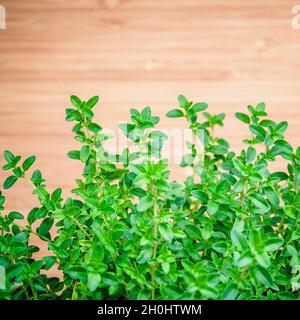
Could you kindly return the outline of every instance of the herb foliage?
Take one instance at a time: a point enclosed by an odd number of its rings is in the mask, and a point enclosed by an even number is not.
[[[134,151],[125,148],[121,154],[109,154],[103,145],[109,138],[93,120],[93,109],[99,99],[96,95],[86,102],[75,96],[71,97],[72,108],[66,109],[66,120],[75,123],[73,130],[76,140],[81,143],[81,148],[68,152],[69,158],[82,162],[84,169],[82,178],[76,181],[76,187],[72,190],[74,198],[62,199],[62,189],[49,190],[40,170],[35,170],[29,175],[28,171],[37,159],[33,156],[23,160],[9,151],[3,152],[6,163],[2,169],[11,172],[3,185],[3,189],[9,189],[19,180],[25,179],[31,183],[34,194],[38,197],[40,205],[32,209],[27,215],[14,211],[0,214],[0,299],[252,299],[299,299],[300,277],[300,223],[300,147],[294,149],[283,137],[289,123],[282,121],[278,123],[268,119],[264,103],[248,107],[248,113],[237,112],[235,117],[249,127],[249,138],[244,140],[244,148],[238,155],[231,151],[228,142],[214,135],[214,127],[223,126],[224,114],[214,115],[207,113],[207,103],[193,103],[181,95],[178,99],[179,107],[168,112],[167,116],[171,118],[185,118],[194,138],[187,142],[190,152],[183,157],[181,167],[192,167],[192,174],[182,183],[169,180],[168,162],[160,155],[167,136],[154,128],[159,121],[148,106],[141,111],[131,108],[131,122],[119,125],[126,137],[132,141],[138,151]],[[35,253],[41,249],[31,243],[32,234],[46,242],[51,253],[39,259],[35,258]],[[280,158],[287,161],[287,172],[271,172],[268,165]],[[61,270],[62,278],[48,276],[46,271],[55,265]],[[0,190],[0,210],[4,211],[5,195]],[[205,147],[199,151],[196,144],[198,138]]]

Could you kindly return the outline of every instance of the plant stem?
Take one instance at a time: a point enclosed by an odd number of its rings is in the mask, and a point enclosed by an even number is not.
[[[35,300],[39,300],[38,299],[37,293],[34,287],[34,285],[31,278],[29,278],[29,281],[33,295]]]
[[[158,234],[158,225],[157,221],[158,209],[157,198],[157,194],[154,189],[154,188],[153,184],[151,187],[153,195],[154,195],[153,214],[153,234],[154,238],[153,251],[152,257],[154,260],[156,259],[158,243],[158,238],[157,240]],[[151,281],[153,285],[154,286],[155,286],[155,277],[154,275],[156,267],[154,264],[151,268],[150,272],[151,274]],[[155,298],[155,288],[153,288],[151,291],[151,299],[154,300]]]
[[[90,235],[80,224],[77,220],[72,217],[71,216],[71,220],[75,223],[73,224],[77,224],[75,225],[78,226],[79,229],[83,231],[86,236],[91,240],[93,239]]]
[[[75,281],[74,286],[72,292],[72,298],[70,299],[75,300],[75,296],[77,287],[77,283],[78,285],[77,281]]]
[[[31,300],[28,294],[28,292],[24,284],[23,283],[22,288],[25,294],[27,300]]]

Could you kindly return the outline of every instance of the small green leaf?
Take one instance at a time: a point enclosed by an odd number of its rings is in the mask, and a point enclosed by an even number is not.
[[[70,100],[74,107],[75,106],[77,108],[81,108],[81,107],[83,103],[80,98],[74,95],[71,95]]]
[[[84,280],[86,276],[86,272],[85,268],[79,266],[75,266],[67,269],[65,271],[66,274],[73,279],[77,279],[82,281]]]
[[[196,113],[199,112],[206,110],[208,107],[207,103],[201,102],[199,103],[197,103],[193,105],[191,109],[192,109],[192,111]]]
[[[90,153],[90,147],[86,145],[87,146],[82,146],[80,153],[80,160],[84,163],[88,160]]]
[[[178,101],[181,107],[186,108],[188,104],[188,102],[185,96],[181,95],[178,96]]]
[[[246,157],[247,162],[250,163],[254,161],[252,160],[254,160],[256,156],[256,152],[255,148],[254,148],[250,146],[247,150]]]
[[[74,151],[69,151],[68,154],[67,154],[70,159],[79,160],[80,160],[80,151],[76,150],[72,150]]]
[[[24,218],[24,217],[21,213],[14,211],[10,212],[8,215],[8,219],[16,219],[23,220]]]
[[[35,162],[36,158],[35,156],[31,156],[25,160],[22,165],[23,170],[26,171],[31,167],[34,162]]]
[[[283,152],[284,154],[288,154],[288,155],[293,153],[293,149],[289,143],[284,140],[278,140],[274,143],[275,145],[278,149],[281,155]]]
[[[91,109],[97,104],[99,100],[99,96],[94,96],[88,100],[86,104],[86,107],[90,109]]]
[[[93,273],[89,272],[87,278],[87,283],[88,289],[92,292],[94,292],[98,287],[100,283],[101,279],[101,275],[97,273]]]
[[[250,120],[249,116],[243,113],[239,112],[235,113],[236,118],[243,122],[247,124],[250,124]]]
[[[239,292],[238,288],[237,288],[236,284],[229,284],[225,289],[222,294],[221,299],[222,300],[235,300]]]
[[[207,210],[210,215],[211,215],[215,214],[218,210],[219,209],[219,205],[213,200],[209,200],[208,203],[208,205]]]
[[[143,212],[147,210],[151,207],[153,206],[153,202],[152,199],[147,196],[142,198],[141,199],[137,206],[137,210],[140,212]]]
[[[255,124],[254,126],[254,124],[249,126],[250,130],[256,137],[256,138],[262,142],[264,141],[266,137],[266,133],[264,129],[260,126]]]
[[[196,226],[191,224],[189,224],[185,226],[185,230],[187,234],[187,235],[191,237],[199,240],[202,239],[202,234],[199,227]]]
[[[261,213],[263,214],[268,213],[271,209],[271,207],[267,201],[264,197],[256,193],[251,195],[250,198],[253,204],[255,205],[257,213]]]
[[[66,121],[72,122],[73,121],[77,121],[81,119],[81,115],[79,111],[72,109],[66,109]]]
[[[235,230],[232,230],[230,235],[231,237],[232,242],[238,249],[242,250],[246,250],[248,247],[248,245],[246,237],[241,233]]]
[[[196,189],[191,191],[191,195],[199,200],[203,203],[207,203],[208,199],[208,195],[204,192]]]
[[[272,252],[277,250],[282,246],[284,242],[282,238],[270,238],[264,242],[265,248],[267,252]]]
[[[18,179],[16,176],[12,175],[13,176],[10,176],[7,178],[6,179],[4,182],[3,187],[4,189],[8,189],[12,187]]]
[[[172,109],[174,110],[170,110],[167,114],[167,117],[172,118],[177,118],[184,117],[184,113],[181,110],[177,109]]]
[[[90,123],[87,127],[89,131],[96,133],[97,133],[102,130],[102,127],[99,125],[95,123]]]
[[[53,224],[54,220],[52,218],[48,217],[44,219],[41,224],[37,230],[37,233],[41,236],[47,236]]]
[[[163,223],[165,224],[160,224],[159,227],[159,231],[162,237],[167,241],[172,241],[173,237],[173,235],[172,231],[170,227],[167,223]]]
[[[144,250],[143,248],[137,258],[137,263],[139,264],[143,264],[147,262],[151,259],[152,255],[152,248],[150,247],[145,247]]]
[[[15,159],[14,155],[9,151],[7,150],[4,152],[4,156],[5,160],[9,163],[13,163],[14,161],[14,157]]]
[[[268,287],[272,286],[273,281],[269,273],[266,269],[261,266],[254,266],[252,270],[254,274],[254,276],[257,282],[260,283],[264,284],[267,288]]]
[[[269,179],[272,181],[281,181],[286,180],[288,179],[288,175],[284,172],[275,172],[269,175]]]
[[[62,193],[62,189],[61,188],[57,188],[52,194],[51,196],[51,200],[55,203],[58,202],[61,197]]]
[[[192,164],[195,158],[192,154],[186,154],[185,156],[184,154],[182,161],[180,165],[183,167],[184,167],[188,166]]]
[[[208,240],[211,236],[213,231],[213,227],[210,223],[206,223],[201,230],[201,233],[204,240]]]
[[[55,256],[44,256],[42,259],[43,263],[44,261],[44,267],[42,267],[46,270],[48,270],[56,263],[57,259]]]

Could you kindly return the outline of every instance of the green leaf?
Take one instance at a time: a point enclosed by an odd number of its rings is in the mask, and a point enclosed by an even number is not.
[[[235,300],[239,292],[238,288],[237,288],[236,284],[229,284],[225,289],[222,294],[221,296],[221,300]]]
[[[152,248],[150,247],[145,247],[144,250],[143,248],[137,258],[137,263],[139,264],[143,264],[147,262],[151,259],[152,255]]]
[[[219,205],[213,200],[209,200],[208,203],[208,205],[207,210],[210,215],[211,215],[215,214],[218,210],[219,209]]]
[[[15,159],[14,155],[9,151],[7,150],[4,152],[4,156],[5,160],[9,163],[13,163],[14,161],[14,157]]]
[[[6,270],[4,266],[2,265],[0,265],[0,290],[5,290],[6,288]]]
[[[66,121],[70,121],[69,122],[81,120],[81,115],[79,111],[72,109],[66,109]]]
[[[263,284],[267,287],[273,286],[272,285],[273,281],[269,273],[266,269],[261,266],[254,266],[252,270],[255,278],[257,282]]]
[[[199,103],[197,103],[193,105],[191,109],[192,109],[192,111],[196,113],[199,112],[206,110],[208,107],[207,103],[201,102]]]
[[[80,160],[80,151],[76,150],[72,150],[74,151],[69,151],[67,154],[70,159],[79,160]]]
[[[25,160],[22,165],[23,170],[26,171],[31,167],[34,162],[35,162],[36,158],[35,156],[31,156]]]
[[[12,175],[12,176],[7,177],[3,184],[3,188],[6,189],[8,189],[12,187],[18,179],[16,176]]]
[[[181,95],[178,96],[178,101],[181,107],[186,108],[188,104],[188,102],[185,96]]]
[[[150,120],[151,116],[151,108],[148,106],[146,107],[142,110],[141,115],[144,120]]]
[[[40,236],[44,237],[47,236],[53,224],[54,220],[52,218],[48,217],[44,219],[41,224],[37,230],[37,232]]]
[[[191,195],[199,200],[203,203],[207,203],[208,199],[208,195],[204,192],[196,189],[191,191]]]
[[[82,146],[80,153],[80,160],[84,163],[88,160],[90,153],[90,147],[86,145],[87,146]]]
[[[162,262],[162,266],[161,264],[164,273],[167,274],[169,273],[170,269],[170,264],[168,262],[164,262],[163,264]]]
[[[232,230],[230,234],[232,242],[239,250],[246,250],[248,247],[248,243],[246,237],[241,233],[236,230]]]
[[[85,268],[79,266],[75,266],[67,269],[65,271],[66,274],[73,279],[79,280],[83,281],[86,276],[86,272]]]
[[[101,279],[101,275],[97,273],[93,273],[89,272],[87,276],[87,283],[88,289],[92,292],[94,292],[98,287],[100,283]]]
[[[298,254],[299,254],[297,249],[295,247],[291,245],[287,245],[287,250],[290,255],[290,256],[295,257],[293,256],[298,256]]]
[[[77,108],[81,108],[81,107],[83,103],[80,98],[74,95],[71,95],[70,100],[74,107],[75,106]]]
[[[255,206],[256,207],[256,211],[257,213],[261,213],[263,214],[268,213],[271,209],[271,207],[267,201],[264,197],[256,193],[250,196],[250,198],[252,202]]]
[[[266,252],[272,252],[277,250],[282,246],[284,242],[282,238],[270,238],[264,242]]]
[[[188,166],[192,164],[195,158],[192,154],[186,154],[185,156],[184,154],[181,164],[181,166],[184,167]]]
[[[217,241],[212,244],[212,249],[216,251],[217,252],[224,254],[227,252],[227,245],[225,241]]]
[[[181,110],[177,109],[172,109],[174,110],[170,110],[167,114],[167,117],[172,118],[177,118],[184,117],[184,113]]]
[[[118,278],[116,276],[113,272],[106,272],[101,275],[101,282],[108,286],[110,286],[117,285],[119,282]]]
[[[86,107],[90,109],[91,109],[97,104],[99,100],[99,96],[94,96],[88,100],[86,104]]]
[[[250,124],[250,120],[249,116],[243,113],[239,112],[235,113],[236,118],[243,122],[247,124]]]
[[[288,179],[288,175],[284,172],[275,172],[269,175],[269,179],[272,181],[281,181],[286,180]]]
[[[52,194],[51,196],[51,200],[55,203],[58,202],[61,197],[62,193],[62,189],[61,188],[57,188]]]
[[[247,150],[246,157],[247,162],[250,163],[254,161],[252,160],[254,160],[256,156],[256,152],[255,148],[254,148],[250,146]]]
[[[187,235],[191,237],[199,240],[202,239],[202,234],[200,228],[196,226],[191,224],[187,224],[185,227],[185,232],[186,230]]]
[[[171,242],[173,238],[173,234],[171,229],[169,225],[166,223],[162,224],[160,224],[159,227],[159,231],[162,237],[167,241]]]
[[[41,170],[36,170],[32,173],[32,177],[31,179],[33,183],[38,184],[45,181],[42,177],[42,175],[40,171]]]
[[[201,230],[201,233],[204,240],[208,240],[211,236],[213,232],[213,227],[210,223],[206,223]]]
[[[152,199],[147,196],[146,196],[142,198],[141,197],[140,201],[137,206],[137,210],[140,212],[143,212],[147,210],[151,207],[153,206],[153,202]]]
[[[240,267],[241,268],[248,266],[253,262],[253,258],[251,252],[248,250],[247,250],[241,254],[238,258],[236,262],[236,266]]]
[[[21,213],[14,211],[10,212],[8,215],[8,219],[16,219],[23,220],[24,218],[24,217]]]
[[[95,123],[90,123],[87,127],[89,131],[96,133],[97,133],[102,130],[102,127],[99,125]]]
[[[275,128],[276,132],[281,135],[283,135],[286,130],[288,127],[288,123],[287,121],[283,121],[279,123],[278,123]]]
[[[288,154],[289,155],[293,153],[293,149],[289,143],[284,140],[278,140],[274,143],[275,145],[278,149],[281,155],[283,152],[284,154]]]
[[[249,126],[250,131],[256,136],[256,138],[262,142],[264,141],[266,137],[266,133],[264,129],[262,129],[264,128],[258,125],[254,124]]]
[[[44,267],[42,267],[46,270],[48,270],[56,263],[57,259],[55,256],[44,256],[42,259],[43,263],[44,261]]]

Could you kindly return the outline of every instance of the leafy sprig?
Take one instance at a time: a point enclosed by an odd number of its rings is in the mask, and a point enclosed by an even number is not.
[[[66,120],[74,123],[73,132],[81,147],[68,153],[68,157],[81,162],[84,167],[82,178],[77,180],[73,191],[74,197],[63,200],[61,187],[51,192],[48,188],[40,170],[29,171],[36,160],[33,155],[21,163],[21,158],[5,150],[3,170],[11,171],[2,187],[9,190],[19,179],[29,182],[40,203],[26,215],[27,222],[18,223],[26,216],[18,211],[4,212],[5,196],[0,190],[0,298],[7,299],[185,299],[299,299],[300,277],[299,226],[300,200],[300,147],[294,149],[284,137],[288,124],[285,120],[277,123],[267,118],[264,103],[248,107],[248,113],[237,112],[235,117],[249,127],[249,137],[244,141],[244,148],[237,154],[231,151],[228,141],[215,136],[215,126],[223,126],[224,114],[214,115],[207,112],[207,103],[193,102],[181,95],[178,99],[179,107],[168,112],[168,118],[185,118],[192,133],[192,140],[186,142],[190,151],[182,157],[181,167],[192,167],[192,174],[182,183],[170,180],[167,160],[162,158],[163,145],[168,136],[155,128],[160,118],[153,116],[150,106],[140,111],[131,108],[131,122],[119,125],[127,138],[133,141],[134,149],[125,148],[121,154],[111,154],[106,150],[104,142],[111,138],[93,120],[93,109],[100,99],[96,96],[85,102],[73,95],[70,100],[72,106],[66,110]],[[45,241],[51,253],[39,258],[34,254],[41,249],[32,243],[33,236]],[[282,158],[287,161],[287,170],[283,172],[272,172],[268,164]],[[47,276],[47,271],[54,267],[58,268],[62,278]]]

